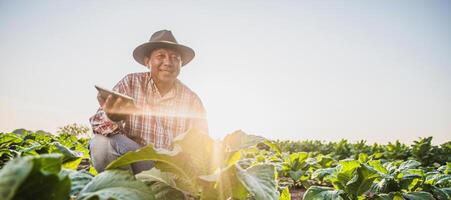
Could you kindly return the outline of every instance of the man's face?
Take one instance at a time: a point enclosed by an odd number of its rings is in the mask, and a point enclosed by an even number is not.
[[[160,48],[152,51],[149,58],[147,62],[147,66],[151,69],[151,74],[153,79],[158,83],[162,83],[173,84],[180,72],[181,65],[182,63],[180,54],[176,51],[166,48]]]

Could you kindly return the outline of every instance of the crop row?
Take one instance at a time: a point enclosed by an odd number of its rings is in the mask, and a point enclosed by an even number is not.
[[[214,140],[199,130],[191,130],[175,139],[170,150],[154,149],[151,144],[134,152],[130,152],[119,158],[108,166],[106,171],[98,174],[90,163],[88,145],[89,139],[76,137],[68,132],[55,135],[41,131],[35,132],[20,130],[9,133],[0,133],[0,199],[167,199],[297,199],[301,196],[305,199],[366,199],[370,200],[383,199],[451,199],[450,150],[450,142],[437,146],[431,144],[432,138],[422,138],[409,146],[397,142],[386,145],[366,145],[364,141],[352,144],[344,140],[336,143],[315,141],[270,141],[258,136],[248,135],[241,131],[232,132],[222,140]],[[135,175],[126,170],[120,170],[132,163],[145,160],[155,160],[155,167],[151,170]]]

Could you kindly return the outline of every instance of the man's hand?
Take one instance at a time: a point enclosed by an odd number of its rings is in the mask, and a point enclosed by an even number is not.
[[[123,120],[129,115],[135,113],[137,110],[136,106],[119,98],[115,98],[114,99],[112,95],[110,95],[105,99],[101,97],[100,92],[97,96],[98,101],[100,105],[105,112],[108,118],[113,121],[117,122]]]

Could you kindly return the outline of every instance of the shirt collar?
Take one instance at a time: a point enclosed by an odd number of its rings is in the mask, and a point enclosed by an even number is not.
[[[174,84],[174,85],[169,92],[162,97],[153,79],[151,77],[150,79],[150,83],[152,90],[152,94],[156,96],[158,99],[163,100],[171,99],[176,97],[179,85],[179,80],[177,79]]]

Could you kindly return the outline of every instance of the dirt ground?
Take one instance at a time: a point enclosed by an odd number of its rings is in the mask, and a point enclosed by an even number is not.
[[[290,191],[291,199],[294,200],[302,200],[302,198],[306,190],[303,188],[290,188],[289,191]]]

